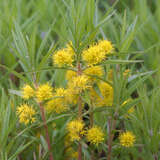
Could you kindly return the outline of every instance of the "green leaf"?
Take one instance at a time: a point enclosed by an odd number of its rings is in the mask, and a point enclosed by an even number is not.
[[[9,89],[9,93],[22,97],[22,92],[17,90]]]
[[[96,29],[97,28],[101,27],[104,23],[106,23],[107,20],[108,22],[108,18],[109,19],[114,15],[116,11],[114,10],[113,10],[117,4],[119,0],[115,1],[115,2],[108,10],[101,21],[96,25]]]
[[[26,41],[22,33],[20,26],[15,22],[15,33],[13,30],[12,33],[14,41],[15,46],[16,44],[17,54],[18,58],[20,58],[22,65],[22,66],[25,71],[29,70],[29,69],[31,66],[31,61],[28,50],[27,46]]]
[[[135,28],[137,21],[137,17],[136,17],[133,23],[129,26],[125,37],[124,36],[124,40],[123,40],[121,45],[119,49],[121,51],[119,52],[128,51],[129,48],[131,44],[134,39],[135,33],[136,32]]]
[[[127,91],[126,92],[126,96],[129,95],[131,95],[133,92],[135,90],[146,80],[155,72],[152,72],[152,73],[145,75],[142,79],[139,75],[139,80],[138,80],[134,83],[135,84],[131,83]]]
[[[133,75],[128,78],[128,82],[130,82],[136,79],[137,78],[141,77],[142,76],[149,75],[150,73],[150,75],[156,72],[157,71],[149,71],[147,72],[141,73]]]
[[[38,50],[36,58],[36,64],[38,65],[40,60],[41,54],[42,56],[42,51],[43,51],[49,38],[50,34],[52,30],[52,28],[50,28],[46,34],[45,37],[41,43],[41,44]]]
[[[108,64],[122,64],[135,63],[141,63],[144,61],[142,60],[106,60],[106,61],[101,64],[101,65]]]
[[[16,152],[17,153],[15,153],[7,160],[12,160],[17,157],[18,153],[19,154],[29,146],[35,141],[33,140],[29,142],[25,145],[23,145],[19,146],[19,147]]]
[[[98,85],[96,84],[95,83],[93,87],[95,91],[102,99],[104,98],[103,95],[102,95]]]
[[[19,73],[12,69],[7,67],[7,66],[0,64],[1,67],[7,70],[11,73],[12,73],[16,76],[22,80],[27,83],[30,83],[28,79],[26,77],[22,76],[23,75]]]
[[[45,151],[48,152],[48,146],[46,141],[44,137],[41,135],[40,137],[41,143]]]

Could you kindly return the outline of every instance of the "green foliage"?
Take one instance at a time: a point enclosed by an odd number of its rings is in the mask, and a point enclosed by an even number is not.
[[[105,140],[108,142],[110,119],[116,119],[116,126],[112,131],[114,134],[113,140],[112,155],[112,160],[145,159],[155,159],[160,156],[159,151],[159,128],[160,120],[159,99],[160,71],[159,73],[160,49],[160,31],[159,27],[160,21],[160,1],[134,0],[120,0],[115,2],[102,0],[97,1],[91,0],[60,0],[56,1],[50,0],[30,0],[1,0],[0,3],[0,90],[0,160],[30,160],[34,159],[41,160],[47,160],[49,156],[49,151],[45,135],[44,124],[39,113],[38,122],[28,126],[21,125],[18,121],[16,113],[16,108],[22,101],[19,95],[21,95],[20,88],[25,84],[29,84],[34,87],[35,83],[39,84],[48,81],[56,87],[65,87],[67,83],[65,77],[67,69],[74,70],[71,68],[64,67],[60,68],[51,65],[52,61],[52,55],[57,50],[64,47],[68,42],[72,42],[73,48],[77,55],[77,61],[81,61],[80,56],[82,51],[94,42],[100,39],[108,39],[113,42],[115,49],[113,53],[104,62],[100,64],[105,70],[105,76],[101,78],[94,76],[98,79],[113,86],[114,90],[114,107],[109,108],[103,107],[85,111],[82,116],[86,118],[86,125],[92,111],[94,114],[94,123],[102,127],[105,132]],[[53,152],[55,160],[66,160],[65,154],[67,149],[64,147],[64,143],[66,135],[66,125],[77,113],[77,109],[72,110],[62,114],[47,114],[47,125],[49,129],[49,135],[52,142],[51,151]],[[106,159],[108,152],[108,144],[102,144],[96,149],[82,141],[82,148],[84,159],[90,160],[92,150],[100,154],[104,153],[105,157],[95,154],[97,159]],[[130,130],[136,135],[136,141],[134,146],[126,149],[120,146],[118,137],[121,131]],[[88,93],[85,91],[83,99],[86,105],[91,105],[91,100]],[[107,78],[110,69],[113,69],[113,82],[109,81]],[[130,69],[131,75],[125,78],[123,74],[126,69]],[[94,89],[98,95],[102,97],[99,87],[95,85]],[[134,105],[134,113],[130,115],[126,114]],[[131,98],[133,99],[122,107],[123,103]],[[71,146],[76,150],[77,144]]]

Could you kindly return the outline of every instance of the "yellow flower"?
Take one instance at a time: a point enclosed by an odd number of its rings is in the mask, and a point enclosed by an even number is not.
[[[65,92],[66,92],[64,88],[56,88],[55,90],[55,94],[53,95],[58,96],[63,96],[61,97],[65,98]]]
[[[97,145],[102,142],[104,141],[104,134],[101,129],[100,127],[96,126],[95,126],[91,128],[87,131],[86,137],[89,142],[93,144]]]
[[[57,88],[55,91],[54,95],[54,99],[51,100],[47,102],[45,106],[47,111],[50,113],[53,112],[59,113],[63,112],[67,110],[66,99],[66,90],[63,88]]]
[[[69,87],[67,88],[72,88],[74,90],[75,94],[79,94],[80,93],[86,89],[88,89],[90,87],[88,83],[89,83],[88,78],[87,76],[83,75],[78,75],[80,76],[72,77],[74,78],[70,81],[69,81],[68,85]]]
[[[38,102],[43,102],[41,101],[47,100],[53,97],[53,92],[52,94],[53,88],[47,83],[45,84],[43,84],[39,86],[36,92],[36,95]]]
[[[90,94],[92,102],[96,105],[95,106],[99,107],[108,106],[112,106],[113,104],[113,90],[112,86],[111,86],[108,84],[104,82],[102,82],[98,84],[101,94],[101,96],[97,94],[95,90],[92,88],[90,90]]]
[[[35,93],[33,89],[30,85],[26,84],[22,89],[22,96],[24,99],[28,99],[34,97],[34,93]]]
[[[69,53],[67,49],[62,49],[58,51],[54,54],[53,55],[53,63],[54,63],[59,66],[60,66],[60,67],[65,65],[72,66],[72,64],[74,60],[73,59],[73,55]]]
[[[84,70],[84,74],[92,75],[87,77],[90,78],[88,79],[92,82],[94,82],[98,80],[99,79],[97,79],[93,77],[90,77],[93,76],[102,77],[103,73],[103,70],[101,66],[92,66]]]
[[[69,70],[66,72],[66,78],[68,81],[72,79],[72,78],[77,76],[77,73],[75,71]]]
[[[100,40],[98,43],[98,45],[101,49],[101,51],[107,53],[105,54],[110,54],[114,49],[112,43],[110,41],[106,40]]]
[[[67,47],[58,51],[53,54],[53,63],[61,67],[62,66],[66,65],[71,66],[72,66],[73,60],[74,62],[74,57],[75,53],[72,46],[72,45],[71,41],[68,45],[67,43]]]
[[[82,55],[82,59],[89,65],[92,66],[92,65],[100,63],[104,60],[105,60],[106,56],[105,52],[101,52],[101,50],[98,45],[94,45],[92,46],[91,46],[87,49],[83,51]]]
[[[91,66],[95,64],[101,63],[102,61],[106,59],[106,55],[112,52],[113,48],[113,47],[110,41],[106,40],[102,40],[100,41],[96,44],[95,45],[91,45],[88,49],[84,50],[82,54],[82,58],[87,64]]]
[[[125,147],[132,147],[134,144],[135,140],[135,136],[132,132],[128,131],[126,132],[125,132],[121,134],[120,134],[119,138],[120,140],[120,144]]]
[[[60,98],[56,98],[56,99],[51,100],[47,102],[46,106],[46,110],[50,113],[52,112],[61,113],[67,110],[67,108],[66,104],[64,104],[62,100]]]
[[[69,136],[71,139],[71,141],[79,141],[80,140],[80,136],[84,134],[84,123],[80,120],[73,120],[67,124],[67,128]]]
[[[76,105],[78,102],[78,100],[79,96],[72,87],[68,88],[66,90],[66,95],[67,99],[66,100],[68,104],[72,105]]]
[[[101,106],[112,106],[113,102],[113,90],[112,85],[111,87],[108,83],[102,82],[99,84],[99,88],[103,97],[102,99],[101,97],[101,100],[99,104]]]
[[[32,106],[30,106],[26,104],[23,104],[18,107],[16,112],[19,117],[19,119],[20,123],[24,123],[26,126],[28,123],[32,123],[35,122],[36,118],[35,120],[35,115],[36,113]]]

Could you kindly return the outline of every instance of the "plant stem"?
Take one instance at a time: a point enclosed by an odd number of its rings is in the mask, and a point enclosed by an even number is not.
[[[154,158],[156,160],[158,160],[158,155],[156,154],[155,153]]]
[[[111,116],[108,121],[109,129],[109,137],[107,145],[108,143],[108,151],[107,160],[111,160],[112,152],[112,143],[114,136],[113,130],[115,129],[116,125],[116,120],[114,119],[112,120]]]
[[[41,113],[43,122],[44,122],[44,126],[46,134],[46,139],[48,147],[49,153],[50,153],[50,157],[49,160],[54,160],[51,150],[50,138],[49,137],[48,127],[46,123],[45,112],[44,114],[44,109],[41,103],[39,103]]]
[[[78,160],[82,160],[82,146],[80,142],[79,141],[78,150]]]
[[[78,119],[82,120],[82,101],[81,96],[79,96],[78,103]],[[82,64],[78,63],[77,67],[78,71],[77,69],[77,75],[81,75],[82,74],[81,65]]]
[[[93,106],[90,106],[90,118],[89,116],[90,124],[90,128],[92,128],[94,123],[93,110]],[[94,160],[94,150],[92,150],[91,153],[91,160]]]
[[[49,160],[54,160],[53,153],[52,155],[51,148],[50,137],[49,136],[48,127],[46,122],[45,113],[42,103],[40,103],[38,102],[40,109],[42,118],[44,125],[45,130],[46,138],[47,143],[50,156]],[[33,80],[36,90],[38,87],[38,85],[36,79],[37,79],[36,74],[34,71],[33,76]]]
[[[79,96],[78,103],[78,119],[81,120],[82,120],[82,101],[81,96]],[[78,160],[82,160],[82,146],[80,141],[79,140],[78,153]],[[77,68],[77,75],[81,75],[82,74],[81,65],[78,61]]]

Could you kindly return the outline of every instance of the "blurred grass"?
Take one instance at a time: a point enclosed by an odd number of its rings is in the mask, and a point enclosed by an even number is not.
[[[15,29],[15,22],[20,26],[23,35],[26,40],[25,45],[28,49],[28,53],[32,56],[31,65],[34,64],[35,55],[39,54],[37,61],[39,64],[40,60],[39,58],[47,53],[51,45],[51,44],[58,43],[58,45],[63,45],[66,40],[63,36],[66,35],[67,38],[66,18],[63,16],[67,15],[67,11],[64,5],[63,1],[41,0],[30,1],[24,0],[0,0],[0,18],[0,63],[18,71],[25,71],[23,67],[23,69],[17,64],[18,60],[16,55],[15,48],[16,48],[15,43],[14,35],[12,34]],[[160,47],[160,31],[159,27],[160,21],[160,8],[159,10],[160,2],[157,0],[152,1],[142,0],[140,1],[134,0],[131,2],[128,0],[119,0],[119,1],[115,8],[116,12],[108,22],[101,28],[101,33],[98,35],[104,37],[104,35],[115,43],[117,48],[122,52],[127,53],[134,52],[138,52],[140,57],[144,59],[144,68],[151,70],[157,68],[159,63],[160,57],[159,53]],[[0,76],[4,75],[5,78],[1,78],[0,85],[2,86],[8,87],[8,80],[11,79],[15,84],[18,80],[13,76],[9,76],[8,72],[1,68]],[[112,3],[107,4],[105,0],[103,0],[98,2],[98,15],[97,19],[102,19],[103,15]],[[132,36],[133,42],[127,42],[125,35],[129,34]],[[135,17],[137,17],[136,24],[134,31],[132,29],[133,21],[135,21]],[[42,47],[38,48],[44,39],[45,36],[47,36],[45,41],[42,45]],[[89,20],[87,24],[91,24]],[[21,49],[20,52],[24,52]]]
[[[0,131],[3,131],[0,135],[0,144],[4,145],[0,147],[1,156],[4,160],[9,158],[14,159],[14,155],[16,152],[14,149],[13,144],[18,147],[22,140],[22,148],[36,140],[39,144],[39,140],[45,149],[45,143],[42,136],[40,139],[34,139],[35,134],[34,131],[27,133],[20,139],[14,139],[18,133],[16,129],[16,117],[14,112],[12,112],[12,104],[14,101],[13,107],[17,105],[19,100],[15,99],[15,97],[8,98],[8,89],[17,89],[25,82],[31,83],[32,79],[34,79],[34,73],[38,77],[37,82],[44,82],[49,79],[57,86],[63,86],[65,83],[64,78],[65,70],[55,71],[50,68],[47,70],[51,62],[50,57],[54,50],[62,46],[71,39],[78,48],[79,40],[83,39],[82,35],[87,35],[87,32],[94,29],[96,23],[103,19],[104,14],[109,10],[113,3],[113,0],[109,3],[105,0],[98,0],[98,8],[96,8],[96,19],[92,16],[93,8],[95,8],[90,6],[90,11],[88,14],[84,9],[84,4],[81,2],[80,10],[77,10],[78,14],[71,17],[67,11],[69,0],[64,2],[63,0],[56,1],[50,0],[0,0],[0,50],[0,89],[1,87],[0,96],[1,105],[0,108]],[[139,58],[144,60],[143,66],[135,64],[132,70],[138,73],[152,70],[159,69],[160,55],[160,0],[154,0],[150,1],[144,0],[119,0],[114,9],[115,9],[114,15],[100,28],[100,32],[93,33],[93,34],[86,44],[88,44],[92,38],[96,40],[95,35],[99,38],[106,38],[112,41],[115,45],[116,50],[120,53],[118,56],[123,59],[127,60],[131,57],[135,59]],[[149,114],[151,112],[149,107],[154,105],[149,103],[150,98],[147,94],[147,90],[140,89],[139,94],[143,100],[136,119],[133,128],[136,128],[139,121],[142,121],[143,117],[147,116],[146,119],[150,119]],[[133,81],[130,85],[130,90],[124,92],[124,99],[138,87],[149,77],[148,86],[152,86],[155,90],[160,83],[160,73],[158,72],[151,77],[147,76],[137,82]],[[55,152],[59,152],[58,148],[62,146],[58,140],[64,137],[64,126],[61,130],[57,130],[53,136],[59,138],[55,143],[59,146]],[[157,92],[155,92],[151,98],[153,103],[155,103],[156,112],[152,114],[159,116]],[[143,121],[146,125],[142,128],[146,134],[148,131],[147,128],[149,124],[155,124],[155,129],[159,119],[154,118],[157,123],[150,121],[149,122]],[[76,27],[80,30],[73,29],[75,23],[79,24],[82,22],[88,24],[84,28]],[[149,156],[151,156],[150,150],[149,143],[146,147]],[[57,120],[57,124],[65,123],[65,120]],[[156,137],[151,139],[152,143],[158,142]],[[141,134],[141,129],[135,129],[138,134]],[[56,159],[62,159],[61,154],[57,155]],[[117,92],[121,96],[120,90],[117,84]],[[9,139],[15,140],[8,144]],[[77,35],[77,39],[74,39],[75,32]],[[143,108],[145,103],[148,108]],[[23,139],[23,137],[27,137],[27,141]],[[153,148],[153,152],[157,152],[155,148]],[[29,157],[31,158],[33,153],[30,153]],[[139,115],[143,111],[144,115]],[[147,133],[148,138],[147,140],[150,140],[149,136]],[[5,127],[6,124],[10,127]],[[63,133],[62,135],[58,133]],[[24,153],[24,155],[29,153]]]

